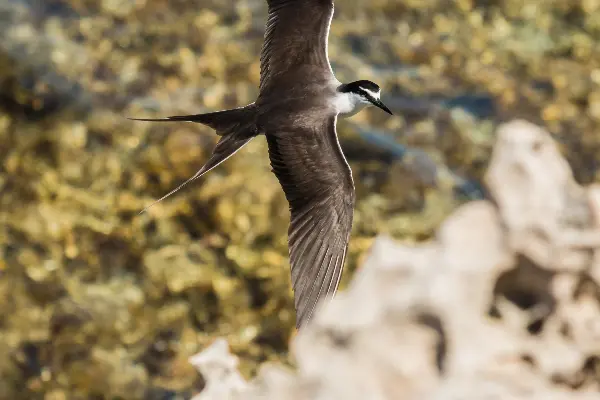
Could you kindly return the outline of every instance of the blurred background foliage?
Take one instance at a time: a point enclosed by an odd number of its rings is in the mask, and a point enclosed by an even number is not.
[[[288,205],[270,169],[264,138],[257,138],[234,157],[181,192],[140,215],[139,211],[201,168],[217,139],[210,129],[191,123],[156,124],[130,121],[124,118],[194,113],[240,106],[253,101],[257,94],[260,52],[267,12],[264,0],[0,0],[0,369],[0,399],[186,399],[204,384],[187,359],[219,336],[225,336],[242,361],[241,370],[250,376],[261,362],[277,360],[291,363],[286,350],[295,328],[287,251]],[[560,143],[580,183],[596,182],[600,112],[600,0],[370,0],[337,0],[329,44],[331,64],[341,82],[367,78],[381,84],[384,102],[397,114],[394,118],[372,108],[338,124],[342,146],[354,172],[358,201],[343,286],[377,233],[386,233],[409,242],[430,238],[434,228],[457,204],[486,195],[479,183],[494,141],[493,126],[509,118],[523,117],[546,126]]]

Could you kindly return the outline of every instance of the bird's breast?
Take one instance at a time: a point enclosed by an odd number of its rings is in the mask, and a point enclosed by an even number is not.
[[[338,93],[333,99],[333,106],[342,118],[346,118],[354,115],[363,109],[367,104],[358,101],[356,97],[345,93]]]

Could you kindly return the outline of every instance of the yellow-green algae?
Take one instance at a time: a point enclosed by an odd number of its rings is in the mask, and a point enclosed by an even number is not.
[[[0,58],[0,353],[0,392],[8,399],[168,398],[198,390],[203,383],[186,360],[218,336],[225,336],[242,361],[241,370],[250,375],[262,361],[288,360],[287,345],[295,324],[286,243],[288,206],[269,165],[264,138],[257,138],[227,162],[180,193],[138,216],[139,210],[195,172],[203,164],[217,139],[211,130],[194,124],[157,124],[127,121],[124,116],[152,116],[199,112],[248,104],[256,96],[259,76],[259,56],[267,5],[261,0],[232,2],[144,0],[115,1],[59,0],[38,3],[21,0],[2,4]],[[493,141],[492,126],[498,119],[520,116],[543,122],[559,138],[580,182],[595,181],[598,156],[600,109],[600,1],[570,0],[482,2],[465,0],[445,1],[337,0],[330,40],[330,57],[340,80],[371,79],[380,84],[387,95],[452,96],[458,93],[491,93],[497,105],[497,116],[483,121],[459,111],[433,111],[417,117],[389,117],[375,109],[354,116],[352,121],[395,132],[398,142],[425,150],[435,162],[476,180],[482,175]],[[343,286],[376,233],[386,232],[405,240],[421,241],[459,203],[449,185],[425,186],[406,171],[406,165],[351,161],[359,196]],[[352,125],[341,120],[338,129],[344,143],[361,145]]]

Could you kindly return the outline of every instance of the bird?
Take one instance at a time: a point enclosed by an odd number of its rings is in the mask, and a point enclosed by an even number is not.
[[[334,8],[334,0],[267,0],[268,13],[262,48],[260,54],[260,75],[257,99],[250,104],[237,108],[192,115],[178,115],[161,118],[128,118],[139,121],[167,122],[182,121],[199,123],[212,128],[220,138],[207,162],[192,176],[176,188],[145,208],[142,212],[218,166],[259,135],[266,137],[271,169],[280,184],[289,205],[288,249],[296,315],[296,328],[300,329],[312,318],[318,303],[334,297],[338,288],[347,252],[353,220],[355,201],[355,187],[351,169],[341,149],[336,130],[337,119],[350,117],[366,107],[375,106],[393,115],[380,99],[381,87],[369,80],[359,80],[344,84],[335,77],[328,56],[328,39]]]

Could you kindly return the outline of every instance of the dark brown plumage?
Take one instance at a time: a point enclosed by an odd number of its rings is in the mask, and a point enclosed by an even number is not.
[[[265,86],[277,84],[278,76],[291,70],[302,74],[302,67],[313,66],[322,74],[328,72],[333,75],[329,63],[327,51],[328,32],[334,9],[333,0],[267,0],[268,8],[268,16],[261,55],[261,70],[260,89],[262,90]],[[299,75],[299,79],[306,76]]]
[[[291,217],[289,229],[289,249],[292,281],[295,294],[295,305],[297,312],[297,326],[310,318],[318,301],[325,296],[331,296],[337,290],[343,267],[353,218],[353,210],[355,197],[352,175],[339,146],[335,130],[336,116],[330,116],[319,124],[309,127],[289,126],[267,135],[271,163],[274,172],[281,184],[290,205]]]
[[[211,158],[203,168],[164,198],[218,165],[260,133],[266,136],[272,169],[280,183],[290,206],[291,215],[288,238],[292,282],[297,313],[296,324],[300,328],[310,319],[319,302],[334,295],[338,287],[346,255],[353,218],[355,198],[352,174],[338,142],[336,129],[337,115],[350,116],[369,103],[391,113],[379,99],[379,87],[370,81],[360,81],[344,85],[336,79],[330,66],[327,53],[328,32],[334,8],[332,0],[267,0],[268,12],[264,43],[261,53],[261,71],[259,96],[253,104],[236,109],[203,114],[143,120],[160,121],[189,121],[201,123],[213,128],[222,136]]]

